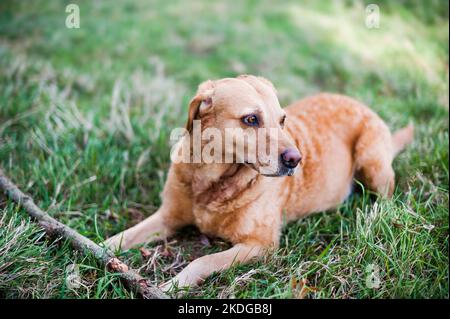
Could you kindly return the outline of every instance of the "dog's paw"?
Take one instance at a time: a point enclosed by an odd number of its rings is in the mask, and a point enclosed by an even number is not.
[[[119,251],[122,249],[123,249],[122,236],[115,235],[115,236],[109,238],[101,243],[100,246],[105,248],[109,249],[114,252]]]
[[[170,293],[175,288],[174,283],[172,280],[170,280],[166,282],[161,284],[157,287],[161,288],[159,289],[166,293]]]

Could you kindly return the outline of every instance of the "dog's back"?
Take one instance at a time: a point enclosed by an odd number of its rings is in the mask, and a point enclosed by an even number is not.
[[[365,105],[349,97],[341,95],[324,93],[306,98],[297,102],[286,108],[289,120],[287,127],[291,135],[304,156],[303,167],[295,178],[293,192],[288,202],[287,211],[292,219],[314,212],[326,210],[335,207],[345,199],[350,193],[354,176],[361,180],[367,188],[386,196],[391,196],[394,188],[394,173],[391,166],[394,156],[412,141],[413,133],[412,125],[397,132],[392,136],[388,127],[380,117]]]

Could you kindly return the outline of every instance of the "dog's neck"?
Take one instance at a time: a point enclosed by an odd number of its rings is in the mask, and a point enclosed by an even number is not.
[[[223,209],[225,205],[241,195],[255,183],[258,179],[259,173],[244,164],[199,164],[194,168],[194,172],[192,180],[192,190],[197,203],[210,208],[215,207],[219,210]]]
[[[212,188],[222,186],[221,188],[225,187],[232,183],[235,187],[242,182],[246,183],[255,178],[259,173],[243,164],[237,163],[230,163],[226,164],[218,163],[213,163],[211,164],[199,164],[195,165],[192,183],[194,195],[208,191]]]

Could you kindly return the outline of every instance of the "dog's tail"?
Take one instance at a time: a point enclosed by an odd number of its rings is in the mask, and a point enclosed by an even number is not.
[[[392,137],[394,149],[394,157],[398,154],[409,144],[413,141],[414,133],[414,128],[413,124],[409,124],[409,125],[405,127],[400,129],[394,133]]]

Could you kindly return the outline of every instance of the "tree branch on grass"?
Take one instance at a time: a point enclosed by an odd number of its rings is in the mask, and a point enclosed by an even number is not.
[[[160,290],[152,285],[144,278],[121,261],[110,251],[101,247],[89,239],[81,235],[71,228],[56,220],[36,206],[31,197],[24,194],[9,178],[4,175],[0,168],[0,190],[4,191],[8,198],[24,208],[26,212],[38,222],[50,236],[63,238],[69,240],[74,248],[84,254],[91,254],[110,272],[118,274],[128,288],[145,298],[154,299],[167,299],[168,297]]]

